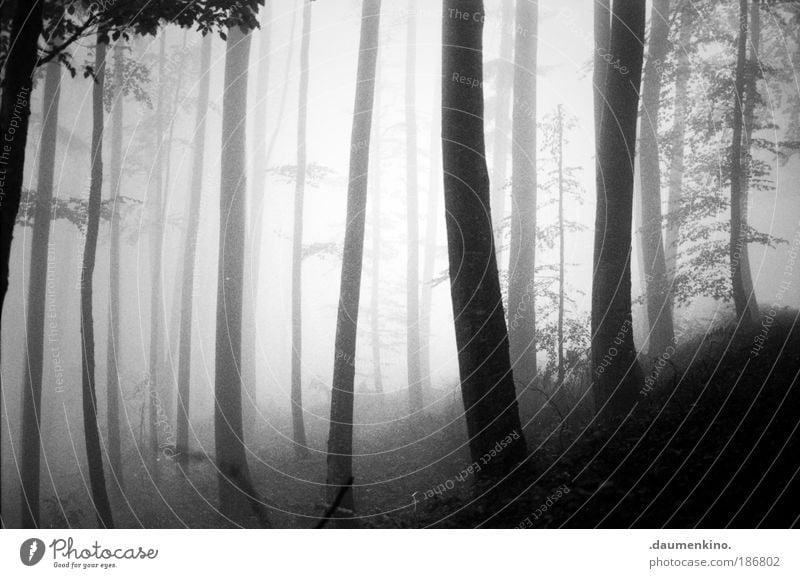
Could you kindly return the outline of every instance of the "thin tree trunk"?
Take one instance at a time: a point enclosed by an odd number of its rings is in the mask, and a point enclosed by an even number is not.
[[[372,276],[370,309],[371,317],[371,338],[372,356],[375,391],[379,393],[383,393],[383,383],[381,363],[380,306],[379,302],[380,294],[381,246],[381,201],[382,185],[381,162],[381,97],[380,66],[376,67],[375,109],[378,113],[374,116],[373,129],[374,138],[371,148],[371,173],[373,177],[370,181],[370,195],[373,199],[371,216],[372,224]]]
[[[2,323],[2,311],[9,284],[9,266],[14,228],[20,203],[30,111],[30,100],[33,76],[37,60],[37,44],[42,28],[43,1],[35,1],[31,4],[19,2],[13,20],[11,37],[15,41],[11,44],[5,63],[5,73],[0,104],[0,135],[14,135],[14,140],[0,147],[0,173],[4,178],[4,189],[0,198],[0,327]],[[5,527],[2,511],[2,499],[0,499],[0,527]],[[0,380],[0,401],[4,397],[2,393],[2,383]],[[4,410],[0,402],[0,416]],[[0,467],[0,480],[2,480],[2,467]],[[0,482],[0,496],[2,496],[2,486]],[[2,435],[0,435],[0,448],[2,444]]]
[[[123,57],[124,53],[124,46],[119,39],[114,46],[114,71],[116,92],[112,116],[111,155],[111,177],[113,204],[110,225],[109,303],[108,316],[107,359],[107,420],[109,461],[117,487],[122,489],[124,482],[121,452],[119,413],[120,382],[119,377],[119,360],[122,353],[120,342],[120,214],[121,206],[120,201],[122,181],[122,148],[124,107],[123,85],[125,81]]]
[[[635,145],[643,55],[643,43],[645,24],[645,4],[640,2],[614,2],[609,48],[604,48],[602,25],[597,38],[598,45],[619,60],[619,68],[607,69],[599,100],[603,104],[597,148],[597,193],[592,300],[592,365],[595,381],[595,402],[600,419],[608,419],[626,412],[635,404],[641,375],[637,361],[632,329],[631,300],[631,246]],[[603,60],[601,66],[608,67]]]
[[[95,81],[93,85],[93,120],[91,178],[85,247],[81,277],[81,304],[82,378],[84,431],[92,499],[99,526],[105,528],[113,528],[113,520],[106,488],[97,416],[97,402],[95,384],[95,347],[93,317],[93,275],[95,265],[100,215],[103,173],[102,146],[104,127],[103,99],[107,37],[100,33],[95,48]]]
[[[737,44],[737,61],[736,65],[731,158],[731,192],[730,203],[731,207],[730,242],[729,249],[733,298],[737,317],[745,325],[755,323],[758,315],[757,306],[752,290],[752,285],[747,286],[746,281],[750,279],[746,221],[746,177],[743,170],[743,103],[747,81],[748,0],[740,0],[739,30]]]
[[[183,265],[181,288],[181,309],[179,333],[179,352],[176,449],[179,462],[184,469],[188,468],[189,440],[188,434],[190,413],[191,379],[192,327],[196,255],[203,184],[203,169],[205,162],[206,121],[208,110],[211,70],[212,35],[208,34],[203,40],[200,59],[200,80],[196,112],[196,130],[193,141],[192,175],[190,185],[186,235],[184,242]]]
[[[503,247],[502,236],[502,228],[506,213],[506,189],[508,169],[509,145],[512,129],[509,109],[512,95],[511,89],[515,74],[512,65],[514,42],[514,1],[505,0],[502,7],[501,24],[501,33],[497,74],[495,112],[495,124],[493,148],[493,161],[491,182],[492,190],[491,200],[496,251],[499,262]]]
[[[297,168],[294,201],[294,228],[292,258],[292,349],[291,376],[291,398],[294,448],[297,456],[302,458],[308,455],[302,403],[302,276],[303,254],[303,219],[307,161],[306,141],[307,135],[307,117],[309,74],[309,53],[312,0],[304,0],[303,25],[300,60],[301,72],[299,94],[297,136]]]
[[[517,0],[516,22],[526,24],[518,27],[515,44],[514,101],[513,107],[512,198],[511,240],[509,249],[508,288],[509,329],[511,360],[517,384],[524,390],[532,385],[537,376],[536,342],[535,285],[536,235],[537,221],[537,160],[536,81],[538,30],[538,0]]]
[[[437,249],[437,237],[438,221],[437,208],[439,204],[439,185],[442,173],[441,160],[441,149],[439,145],[441,138],[441,95],[439,90],[434,90],[431,120],[429,155],[430,159],[425,241],[425,257],[423,267],[423,284],[421,298],[421,332],[420,342],[423,388],[424,392],[430,391],[432,386],[431,379],[431,350],[432,306],[433,286]]]
[[[564,171],[563,167],[564,119],[563,107],[559,103],[558,108],[557,128],[558,148],[558,189],[559,193],[558,208],[559,252],[559,291],[558,314],[558,386],[563,385],[565,372],[564,359],[564,313],[565,291],[565,243],[564,210]]]
[[[160,395],[158,374],[160,367],[162,309],[162,271],[164,227],[163,170],[162,160],[164,143],[161,129],[163,122],[166,46],[166,30],[161,30],[159,68],[159,80],[156,110],[156,122],[157,128],[154,132],[155,146],[155,155],[153,169],[154,191],[151,210],[152,216],[152,229],[150,238],[151,250],[150,338],[149,349],[149,375],[147,396],[149,435],[149,444],[148,453],[150,474],[156,482],[159,478],[159,461],[158,457],[159,445],[157,425]]]
[[[252,508],[261,527],[270,525],[266,511],[253,489],[245,448],[242,418],[241,350],[242,330],[243,260],[245,247],[246,185],[246,128],[248,70],[251,34],[235,26],[229,29],[226,46],[222,139],[218,286],[216,321],[215,410],[215,443],[218,477],[220,512],[228,519],[237,524],[243,523],[248,517],[247,504]]]
[[[418,196],[417,133],[416,104],[416,19],[415,0],[409,0],[406,47],[405,110],[406,146],[407,246],[406,281],[406,334],[407,372],[410,414],[416,414],[423,410],[423,399],[420,362],[419,313],[419,221]]]
[[[752,133],[754,129],[755,109],[758,100],[757,71],[760,65],[759,56],[761,31],[760,16],[760,0],[752,0],[750,8],[750,22],[751,34],[749,63],[746,73],[745,101],[743,115],[745,139],[743,146],[743,150],[741,218],[743,231],[747,231],[748,227],[749,188],[750,183],[752,156]],[[749,243],[746,232],[740,259],[743,285],[748,299],[747,305],[752,319],[758,319],[759,311],[752,278],[752,272],[749,259]]]
[[[662,232],[662,211],[660,162],[658,136],[658,122],[661,102],[662,74],[669,44],[669,30],[670,0],[654,0],[651,11],[647,61],[644,71],[642,91],[642,123],[640,139],[641,201],[642,244],[647,313],[649,324],[649,357],[659,359],[673,343],[674,331]]]
[[[665,245],[666,261],[670,299],[674,290],[674,283],[677,272],[680,237],[680,217],[685,159],[686,118],[689,110],[688,95],[688,86],[691,73],[691,66],[688,50],[692,35],[693,9],[688,2],[681,13],[677,68],[675,79],[675,91],[671,146],[672,155],[670,160],[668,205],[669,221],[666,228]]]
[[[23,390],[22,444],[20,472],[22,496],[22,528],[39,528],[39,501],[41,437],[41,412],[45,310],[54,172],[61,74],[60,63],[52,62],[46,65],[42,111],[42,128],[34,219],[33,239],[31,248],[26,337],[25,382]]]
[[[351,140],[345,236],[335,342],[335,354],[331,400],[331,413],[327,463],[328,501],[332,503],[341,490],[345,492],[339,510],[343,517],[354,510],[354,500],[351,483],[352,477],[353,418],[356,339],[361,286],[370,143],[375,87],[376,66],[379,42],[381,0],[363,0],[357,76]]]
[[[248,207],[248,231],[247,258],[245,267],[243,341],[242,348],[243,382],[251,401],[249,411],[245,411],[246,421],[253,422],[257,414],[257,344],[258,292],[260,277],[260,264],[262,229],[262,211],[265,192],[268,161],[266,154],[269,84],[270,79],[272,2],[265,2],[262,11],[259,50],[257,89],[257,101],[255,106],[251,179],[252,186]]]
[[[520,422],[509,353],[508,339],[493,239],[488,171],[486,166],[483,116],[484,112],[482,46],[484,9],[482,0],[445,0],[443,10],[442,90],[442,150],[445,203],[451,290],[461,385],[471,456],[475,461],[504,440],[507,446],[479,472],[482,477],[493,478],[506,472],[525,457],[526,445]],[[478,86],[455,81],[463,76],[472,79]]]

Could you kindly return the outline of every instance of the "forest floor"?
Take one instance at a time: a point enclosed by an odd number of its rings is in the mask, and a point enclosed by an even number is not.
[[[401,417],[408,403],[402,392],[380,394],[365,392],[356,395],[356,416],[362,421],[354,428],[356,525],[363,527],[421,527],[646,528],[790,527],[800,525],[798,428],[800,412],[800,327],[797,313],[785,311],[766,332],[762,326],[734,335],[726,331],[681,345],[659,375],[659,383],[617,429],[595,426],[587,404],[575,405],[587,385],[573,383],[570,395],[542,408],[540,391],[521,396],[521,410],[529,456],[502,484],[483,484],[462,472],[471,463],[457,386],[431,390],[427,413],[415,420]],[[310,456],[298,459],[288,437],[292,427],[285,415],[256,418],[248,431],[248,460],[255,487],[270,505],[272,526],[279,528],[315,527],[325,508],[326,438],[325,400],[320,400],[307,421]],[[234,526],[217,512],[217,480],[210,447],[202,448],[185,473],[176,462],[161,458],[156,479],[142,466],[142,455],[127,456],[124,492],[108,479],[117,527],[182,528],[214,528]],[[44,518],[51,527],[93,527],[95,522],[86,499],[44,497]],[[213,429],[210,423],[199,433],[213,448]],[[755,351],[758,336],[766,334],[762,349]],[[73,495],[81,495],[81,481],[76,479]]]

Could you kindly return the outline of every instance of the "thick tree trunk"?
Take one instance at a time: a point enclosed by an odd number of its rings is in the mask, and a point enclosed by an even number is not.
[[[495,248],[499,262],[503,247],[502,228],[506,213],[506,207],[509,148],[512,133],[510,110],[512,90],[515,74],[512,61],[514,45],[514,0],[505,0],[502,5],[500,45],[496,81],[495,126],[493,142],[493,157],[491,181],[491,205],[495,243]]]
[[[517,0],[516,22],[526,24],[517,28],[515,47],[512,172],[512,199],[511,238],[509,254],[508,289],[509,331],[511,359],[517,384],[523,391],[532,385],[537,376],[537,362],[535,298],[535,273],[537,210],[537,160],[536,79],[538,32],[538,0]]]
[[[179,462],[185,470],[188,466],[188,456],[190,449],[188,430],[190,414],[191,376],[192,328],[196,254],[203,183],[203,170],[205,158],[206,121],[208,109],[210,87],[212,40],[213,35],[209,34],[203,39],[200,60],[200,80],[196,112],[195,131],[193,141],[192,174],[190,186],[186,231],[183,250],[183,268],[181,286],[181,305],[179,335],[179,354],[178,381],[176,450]]]
[[[5,135],[6,142],[0,143],[0,240],[0,326],[2,326],[2,311],[9,284],[9,266],[14,229],[21,197],[30,109],[30,100],[33,76],[37,60],[37,44],[42,28],[42,12],[44,1],[35,1],[31,4],[18,2],[12,26],[12,42],[5,64],[5,76],[2,88],[2,100],[0,104],[0,134]],[[0,527],[5,527],[2,511],[2,485],[0,482]],[[2,400],[2,384],[0,380],[0,400]],[[0,416],[4,412],[0,403]],[[0,466],[0,480],[2,480],[2,470]],[[0,435],[0,448],[2,444],[2,435]],[[9,135],[14,140],[8,141]]]
[[[225,74],[223,99],[219,258],[216,327],[215,403],[215,445],[218,476],[220,512],[235,524],[242,524],[248,517],[248,504],[261,526],[269,526],[266,511],[253,488],[246,456],[242,418],[241,350],[242,307],[245,237],[246,191],[246,126],[248,69],[251,35],[235,26],[228,30],[226,49]]]
[[[641,374],[637,361],[632,329],[631,300],[631,244],[635,145],[643,55],[643,45],[645,22],[645,3],[630,0],[614,2],[609,48],[604,48],[602,24],[597,39],[599,49],[619,60],[619,66],[612,69],[602,60],[600,65],[607,68],[599,99],[603,105],[597,147],[597,199],[594,254],[594,272],[592,294],[592,364],[595,381],[595,404],[602,420],[627,412],[636,402]]]
[[[603,114],[606,106],[605,97],[605,85],[608,72],[608,66],[604,58],[608,53],[611,31],[611,0],[594,0],[594,45],[593,68],[593,104],[595,128],[595,141],[599,144],[600,131]]]
[[[674,289],[674,281],[677,273],[680,236],[680,217],[685,159],[686,118],[689,110],[688,93],[688,86],[691,73],[691,65],[688,50],[692,35],[693,9],[690,4],[686,4],[681,12],[677,68],[675,78],[674,108],[671,143],[671,155],[669,173],[669,182],[668,205],[669,221],[666,228],[665,245],[666,261],[670,299]]]
[[[303,254],[303,218],[307,163],[307,119],[309,72],[309,53],[312,0],[304,0],[303,19],[303,30],[301,44],[300,65],[301,71],[299,92],[297,138],[297,168],[294,201],[294,227],[292,257],[292,350],[291,373],[291,399],[294,449],[296,454],[300,458],[308,456],[302,401],[302,276]]]
[[[747,82],[747,64],[748,16],[748,0],[740,0],[739,29],[737,43],[737,60],[736,64],[731,157],[731,191],[730,202],[731,208],[730,245],[729,249],[733,298],[737,317],[741,323],[748,325],[756,322],[758,317],[757,305],[753,291],[748,254],[746,215],[746,186],[747,182],[746,169],[743,165],[743,104]]]
[[[526,445],[521,427],[509,354],[508,338],[494,246],[490,205],[490,186],[485,158],[482,48],[484,9],[482,0],[445,0],[443,8],[442,97],[442,158],[451,291],[462,393],[472,460],[478,460],[502,442],[504,449],[483,467],[480,476],[493,477],[506,472],[525,457]]]
[[[42,112],[42,131],[40,143],[40,155],[35,204],[33,238],[31,250],[26,334],[25,381],[23,392],[22,445],[20,474],[22,494],[22,528],[39,528],[39,501],[41,434],[41,418],[44,330],[52,204],[61,74],[60,63],[51,61],[46,67]]]
[[[671,304],[662,233],[662,211],[660,162],[658,136],[658,124],[661,100],[662,76],[669,43],[670,0],[655,0],[652,4],[647,62],[644,71],[642,91],[642,124],[640,138],[641,200],[642,247],[647,310],[649,325],[649,358],[660,358],[673,343],[674,333]]]
[[[406,332],[407,374],[409,397],[409,414],[417,414],[423,410],[423,398],[420,361],[420,342],[419,333],[420,325],[419,302],[419,237],[418,182],[417,147],[416,88],[416,13],[415,0],[409,0],[406,46],[405,111],[406,144],[407,246],[406,281]]]
[[[331,414],[328,444],[327,469],[328,499],[331,504],[341,490],[345,492],[339,510],[342,518],[354,510],[352,479],[353,418],[356,340],[361,284],[371,128],[374,101],[376,66],[379,42],[381,0],[364,0],[363,4],[355,98],[351,140],[345,236],[335,342],[335,354],[331,400]]]
[[[103,99],[107,38],[99,35],[95,50],[95,79],[93,87],[93,119],[91,176],[86,237],[81,278],[81,316],[83,415],[88,466],[92,498],[99,526],[105,528],[113,528],[112,514],[106,488],[97,416],[97,401],[95,385],[95,348],[93,314],[93,276],[95,264],[99,229],[103,173],[102,146],[104,127],[104,116]]]
[[[107,411],[108,453],[109,461],[117,487],[122,489],[124,484],[121,451],[119,413],[120,383],[119,376],[119,362],[122,352],[120,341],[120,277],[121,273],[120,254],[120,214],[121,206],[120,201],[122,181],[122,149],[124,108],[123,83],[125,82],[123,57],[124,53],[124,44],[118,40],[114,47],[114,70],[116,93],[113,105],[112,118],[111,153],[111,180],[113,203],[110,225],[109,303],[108,308],[107,363]]]

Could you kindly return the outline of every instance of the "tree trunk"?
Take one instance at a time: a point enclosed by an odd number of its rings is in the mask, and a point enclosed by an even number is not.
[[[258,292],[260,277],[260,270],[263,206],[268,165],[266,142],[267,138],[268,106],[271,54],[271,38],[272,2],[265,2],[262,11],[257,82],[253,144],[251,179],[251,193],[248,205],[248,221],[247,258],[245,268],[243,337],[242,351],[243,373],[243,383],[248,392],[251,402],[245,412],[246,421],[252,423],[257,415],[257,344]]]
[[[750,26],[751,30],[750,53],[750,58],[746,73],[745,101],[743,115],[744,131],[742,181],[741,219],[743,231],[747,231],[748,227],[749,189],[752,158],[752,133],[754,129],[755,109],[758,99],[757,74],[760,64],[759,56],[761,31],[760,16],[760,0],[752,0],[750,8]],[[752,320],[758,320],[759,311],[752,278],[752,272],[749,260],[749,243],[746,232],[740,259],[743,285],[748,299],[748,307]]]
[[[92,498],[99,526],[105,528],[113,528],[112,514],[106,489],[103,463],[97,417],[97,402],[95,384],[95,347],[93,317],[93,274],[95,265],[100,215],[103,173],[102,146],[104,127],[104,115],[103,100],[107,38],[104,34],[99,34],[95,50],[95,80],[93,86],[93,119],[91,176],[86,237],[81,278],[81,302],[82,378],[84,430]]]
[[[202,43],[200,69],[201,78],[199,86],[196,113],[196,130],[193,141],[192,174],[190,186],[186,236],[184,241],[183,268],[181,286],[181,309],[179,333],[179,358],[178,381],[176,450],[179,462],[185,470],[188,466],[188,454],[190,449],[188,431],[190,412],[191,378],[192,328],[196,254],[203,183],[203,174],[207,117],[210,87],[212,40],[212,34],[207,34]]]
[[[442,90],[442,150],[445,203],[451,290],[462,394],[472,460],[477,460],[503,442],[507,447],[481,469],[480,476],[494,477],[506,472],[525,457],[526,445],[521,427],[509,354],[508,339],[493,239],[488,172],[485,159],[482,46],[484,9],[482,0],[445,0],[443,10]],[[461,82],[462,78],[471,79],[471,83]]]
[[[39,502],[41,435],[41,411],[45,311],[48,276],[48,263],[55,161],[61,74],[60,63],[52,62],[46,65],[42,112],[42,131],[40,143],[40,152],[28,288],[28,303],[26,335],[25,380],[23,392],[22,444],[20,475],[22,494],[22,528],[39,528]]]
[[[416,19],[415,0],[409,0],[406,47],[405,109],[406,149],[407,241],[406,298],[407,374],[409,397],[409,414],[418,414],[423,410],[423,398],[420,363],[419,312],[419,221],[418,196],[417,133],[416,102]]]
[[[510,0],[503,1],[501,20],[501,33],[496,81],[495,126],[493,144],[493,161],[491,182],[492,190],[491,199],[496,252],[499,260],[503,245],[502,230],[506,212],[506,190],[509,150],[509,145],[512,129],[509,111],[515,73],[512,68],[514,29],[514,2]]]
[[[156,113],[156,124],[158,128],[154,132],[155,157],[153,167],[154,192],[151,204],[152,228],[150,237],[151,249],[150,333],[148,386],[147,397],[149,436],[149,447],[147,451],[150,462],[148,468],[154,481],[159,481],[159,445],[157,425],[159,418],[160,398],[158,373],[160,369],[161,350],[162,300],[163,296],[162,271],[164,226],[163,171],[163,135],[161,129],[164,117],[164,96],[166,48],[166,29],[160,32],[159,79]]]
[[[246,181],[246,144],[247,76],[251,38],[251,34],[235,26],[229,29],[226,46],[225,75],[223,98],[219,258],[216,324],[215,404],[215,443],[218,478],[220,510],[223,516],[237,524],[243,523],[248,518],[247,505],[252,509],[261,526],[269,526],[267,514],[253,487],[246,457],[242,419],[241,353],[242,325],[243,265],[245,245]]]
[[[370,195],[373,199],[371,216],[372,224],[372,275],[370,312],[371,324],[371,340],[373,371],[375,383],[375,392],[383,393],[383,383],[381,361],[380,308],[379,301],[380,297],[381,233],[381,194],[382,190],[381,169],[381,94],[380,69],[378,65],[376,73],[375,108],[379,113],[374,117],[373,130],[374,140],[371,146],[371,173],[373,177],[370,181]]]
[[[302,401],[302,276],[303,254],[303,220],[307,157],[307,148],[306,144],[309,73],[309,52],[312,0],[304,0],[303,19],[303,30],[301,44],[300,65],[301,71],[299,92],[297,138],[297,169],[294,202],[294,229],[292,255],[292,351],[291,374],[291,399],[294,449],[296,454],[300,458],[308,456]]]
[[[558,341],[557,345],[558,349],[557,355],[558,359],[558,387],[563,385],[565,371],[564,360],[564,313],[565,291],[565,243],[564,210],[564,175],[563,160],[564,130],[564,118],[563,107],[559,103],[557,115],[558,161],[558,220],[559,242],[559,290],[558,313]]]
[[[517,384],[524,390],[532,385],[537,376],[536,342],[535,285],[536,232],[537,224],[537,158],[536,83],[538,28],[538,0],[517,0],[516,22],[520,24],[516,33],[514,81],[512,175],[512,200],[511,239],[509,251],[508,288],[509,329],[511,359]]]
[[[442,173],[441,160],[441,149],[439,145],[441,137],[441,95],[439,90],[435,90],[434,95],[431,121],[429,155],[430,160],[425,239],[425,257],[423,267],[423,285],[421,295],[421,333],[420,344],[423,391],[430,391],[432,386],[431,379],[431,354],[430,345],[431,341],[433,285],[437,251],[437,243],[439,187]]]
[[[673,116],[671,156],[669,172],[669,184],[668,205],[669,221],[666,228],[665,245],[666,261],[670,299],[674,288],[674,281],[677,273],[680,236],[680,217],[683,182],[685,152],[686,118],[689,110],[688,95],[688,86],[691,73],[691,65],[688,52],[688,47],[692,36],[693,8],[687,3],[681,12],[677,67],[675,81],[674,112]]]
[[[361,284],[370,143],[375,87],[376,64],[378,51],[381,0],[363,0],[357,76],[351,140],[345,235],[335,342],[335,354],[331,400],[331,413],[327,463],[328,501],[332,503],[340,491],[344,491],[339,511],[342,518],[354,510],[352,483],[353,416],[356,340]]]
[[[109,461],[117,487],[122,489],[124,484],[121,451],[119,413],[120,384],[119,377],[119,360],[122,353],[120,342],[120,222],[122,174],[122,152],[124,105],[123,85],[125,81],[124,74],[124,45],[118,40],[114,47],[114,70],[116,93],[113,105],[111,145],[111,184],[113,193],[113,203],[110,225],[109,303],[108,310],[107,363],[107,411],[108,453]]]
[[[600,130],[603,115],[606,105],[604,98],[606,80],[608,72],[608,66],[604,58],[609,49],[611,30],[611,0],[594,0],[594,46],[593,69],[593,102],[595,129],[595,141],[599,143]]]
[[[595,403],[601,420],[625,413],[635,404],[641,376],[637,361],[632,329],[631,300],[631,271],[630,267],[635,146],[643,56],[643,45],[645,22],[645,3],[633,1],[614,2],[609,47],[603,49],[602,24],[597,39],[599,49],[619,60],[619,67],[612,70],[603,60],[600,65],[607,68],[599,99],[603,106],[597,145],[597,197],[592,298],[592,364],[595,380]]]
[[[748,0],[740,0],[739,30],[737,44],[737,61],[736,65],[731,157],[731,194],[730,201],[731,209],[730,244],[729,248],[733,298],[737,317],[743,325],[748,325],[755,323],[758,317],[757,305],[753,291],[749,263],[746,220],[746,187],[747,179],[743,165],[743,103],[747,79]]]
[[[674,341],[674,331],[662,232],[661,183],[658,129],[662,84],[662,74],[669,44],[669,30],[670,0],[655,0],[652,5],[647,60],[644,72],[642,91],[642,123],[640,139],[641,200],[642,246],[647,310],[649,325],[649,346],[648,353],[650,358],[660,358]]]
[[[21,197],[30,109],[30,100],[33,76],[37,60],[37,44],[42,28],[42,16],[43,2],[39,1],[32,4],[18,3],[12,26],[11,38],[16,40],[11,44],[5,63],[5,73],[0,104],[0,134],[14,136],[11,142],[3,142],[0,148],[0,242],[0,327],[2,318],[2,311],[9,284],[9,266],[13,234]],[[5,527],[2,512],[2,499],[0,499],[0,527]],[[0,400],[2,400],[2,384],[0,380]],[[0,416],[4,410],[0,402]],[[0,466],[0,480],[2,480],[2,470]],[[0,496],[2,496],[2,486],[0,482]],[[0,435],[0,448],[2,444],[2,435]]]

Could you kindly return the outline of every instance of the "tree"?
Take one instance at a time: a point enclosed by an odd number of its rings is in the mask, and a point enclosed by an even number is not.
[[[187,225],[183,249],[183,268],[181,286],[181,303],[180,322],[177,415],[176,450],[179,462],[183,468],[187,468],[189,448],[188,428],[190,412],[192,332],[193,304],[196,254],[203,183],[203,169],[205,162],[206,121],[209,101],[212,36],[208,35],[203,39],[200,58],[200,71],[201,79],[199,84],[192,158],[192,176],[190,184]]]
[[[246,456],[242,420],[241,362],[243,270],[246,194],[245,159],[248,68],[251,34],[234,23],[227,33],[222,121],[222,141],[218,286],[216,320],[215,383],[215,443],[218,477],[220,512],[235,523],[244,521],[247,516],[245,505],[249,504],[261,526],[269,526],[269,521],[265,509],[253,488]]]
[[[35,201],[33,238],[31,250],[26,334],[25,379],[23,390],[22,445],[20,472],[22,495],[22,528],[39,528],[39,496],[41,439],[40,434],[41,416],[45,310],[53,187],[60,92],[61,72],[59,63],[49,63],[46,67],[42,105],[42,128],[36,197]]]
[[[292,257],[292,351],[291,374],[291,399],[294,449],[298,457],[306,457],[308,453],[304,423],[302,399],[302,272],[303,250],[303,217],[307,162],[307,149],[306,144],[309,71],[309,53],[312,0],[304,0],[303,21],[300,61],[301,72],[299,94],[297,136],[297,172],[295,184],[294,207],[294,227]]]
[[[18,2],[13,20],[10,46],[5,62],[5,73],[0,104],[0,134],[7,140],[10,135],[14,140],[2,143],[0,151],[0,171],[3,177],[3,186],[0,192],[0,326],[2,318],[2,310],[9,283],[9,264],[14,226],[20,204],[30,110],[30,97],[34,72],[37,61],[37,43],[42,30],[42,16],[43,0],[35,0],[31,3]],[[2,507],[0,498],[0,526],[3,526]],[[2,398],[2,385],[0,381],[0,401]],[[0,479],[3,471],[0,467]],[[3,489],[0,484],[0,496]]]
[[[509,111],[512,91],[508,89],[514,82],[515,74],[512,70],[512,60],[514,45],[511,41],[516,37],[512,32],[514,28],[514,2],[507,0],[502,5],[500,45],[496,76],[497,82],[495,109],[495,126],[493,144],[493,163],[491,179],[492,191],[492,209],[496,251],[500,254],[503,245],[502,240],[503,225],[506,213],[506,188],[508,161],[509,135],[512,131],[511,122]]]
[[[647,61],[644,71],[642,91],[642,123],[640,141],[641,200],[642,243],[647,312],[650,330],[649,339],[649,357],[659,359],[674,341],[673,321],[662,231],[660,158],[659,153],[658,128],[661,101],[662,79],[669,43],[670,0],[657,0],[652,3]]]
[[[363,0],[355,99],[352,125],[345,233],[336,331],[327,468],[328,501],[332,503],[342,493],[340,512],[352,512],[354,508],[352,481],[353,414],[356,341],[362,270],[370,143],[375,89],[376,66],[379,42],[381,0]]]
[[[100,215],[103,178],[102,148],[104,129],[104,105],[103,98],[108,36],[103,32],[99,32],[95,49],[95,57],[93,95],[93,118],[91,176],[85,247],[81,275],[81,321],[83,416],[89,474],[93,502],[99,526],[113,529],[113,520],[106,487],[97,417],[97,402],[95,382],[95,347],[93,313],[93,275],[95,266]]]
[[[597,198],[594,249],[594,269],[592,293],[592,364],[595,380],[595,403],[602,420],[628,411],[636,401],[640,375],[632,333],[631,296],[631,274],[630,267],[635,145],[643,55],[643,42],[645,22],[645,4],[639,2],[616,0],[611,10],[610,35],[606,44],[603,24],[599,22],[596,38],[597,50],[614,56],[616,67],[601,59],[600,65],[607,70],[598,75],[605,78],[597,96],[602,105],[596,146],[597,154]],[[595,9],[602,12],[603,8],[596,5]]]
[[[530,387],[537,376],[537,346],[535,337],[536,323],[534,285],[536,252],[537,200],[536,149],[537,145],[536,92],[538,16],[538,0],[517,0],[515,52],[513,120],[512,137],[514,145],[512,151],[512,198],[511,239],[509,251],[508,288],[508,309],[513,318],[509,328],[511,360],[517,383],[523,388]]]
[[[124,114],[123,101],[125,81],[124,74],[124,44],[119,40],[114,46],[114,77],[115,91],[112,114],[111,157],[111,168],[110,175],[113,194],[112,201],[113,205],[110,224],[109,295],[108,318],[107,359],[107,405],[108,459],[118,487],[122,488],[124,480],[121,455],[119,413],[120,382],[119,377],[119,357],[122,351],[120,343],[120,247],[121,207],[123,122]]]
[[[558,169],[558,223],[559,245],[559,292],[557,329],[558,333],[557,340],[558,383],[559,387],[563,385],[565,368],[564,357],[564,329],[565,267],[565,236],[564,203],[565,190],[563,161],[564,155],[564,119],[563,106],[559,105],[557,111],[557,143]]]
[[[423,410],[423,397],[420,358],[420,340],[419,333],[420,323],[419,300],[419,221],[418,198],[417,133],[416,104],[416,17],[414,0],[409,0],[408,6],[409,16],[407,26],[406,52],[405,108],[406,148],[407,243],[406,292],[406,331],[407,373],[409,396],[409,410],[412,415]]]
[[[371,144],[371,172],[374,176],[370,181],[370,194],[373,200],[371,212],[372,228],[372,275],[370,312],[371,328],[371,342],[373,371],[375,383],[375,392],[383,393],[383,385],[381,359],[380,310],[381,246],[382,242],[381,225],[381,202],[382,190],[381,167],[381,96],[380,67],[376,66],[376,74],[375,107],[379,114],[375,116],[372,129],[375,141]]]
[[[442,99],[442,149],[445,207],[451,291],[460,377],[471,456],[476,461],[502,440],[509,440],[506,448],[480,471],[482,476],[491,477],[507,471],[525,457],[526,446],[519,418],[493,238],[488,171],[486,163],[483,118],[484,109],[482,51],[484,9],[482,0],[445,0],[443,8]],[[472,83],[459,82],[461,78],[472,79]]]

